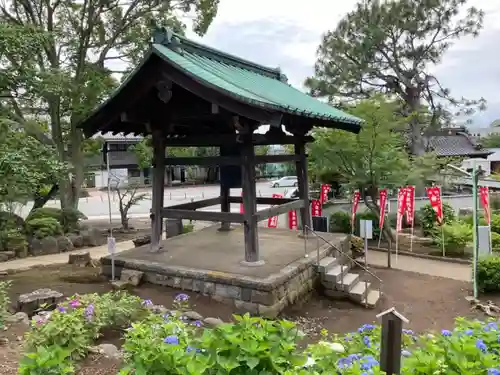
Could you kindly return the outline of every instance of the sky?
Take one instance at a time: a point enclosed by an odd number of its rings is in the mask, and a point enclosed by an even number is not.
[[[220,0],[219,13],[204,37],[200,38],[189,32],[188,36],[216,48],[270,67],[280,67],[287,76],[292,85],[303,89],[302,83],[306,77],[312,75],[317,49],[321,41],[322,34],[335,28],[338,21],[349,11],[354,8],[356,0],[345,0],[341,1],[324,0],[292,1],[288,0]],[[488,103],[487,110],[472,117],[473,126],[486,127],[494,120],[500,117],[500,37],[500,1],[492,0],[474,0],[468,2],[486,11],[484,29],[479,37],[459,39],[445,56],[441,65],[431,69],[444,86],[449,88],[455,97],[473,99],[484,97]]]

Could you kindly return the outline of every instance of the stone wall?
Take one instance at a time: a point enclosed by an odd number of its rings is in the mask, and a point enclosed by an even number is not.
[[[317,261],[316,250],[306,258],[302,258],[282,269],[279,273],[271,275],[264,279],[254,278],[246,276],[174,267],[153,265],[142,262],[132,261],[123,262],[118,259],[115,261],[117,278],[119,277],[123,268],[134,269],[144,272],[144,281],[151,283],[188,291],[194,291],[210,297],[219,302],[233,305],[238,313],[246,312],[270,318],[274,318],[287,306],[303,299],[312,291],[317,281],[316,265]],[[102,258],[103,273],[108,276],[112,273],[109,258]],[[326,246],[320,249],[320,259],[332,254],[333,248]],[[348,238],[342,248],[348,246]]]

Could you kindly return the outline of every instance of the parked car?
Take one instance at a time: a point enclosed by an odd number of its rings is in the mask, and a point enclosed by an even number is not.
[[[285,176],[278,180],[271,181],[270,185],[274,188],[281,187],[297,187],[298,185],[298,180],[296,176]]]
[[[287,198],[293,199],[294,198],[298,198],[299,196],[298,188],[296,188],[285,192],[284,197]]]

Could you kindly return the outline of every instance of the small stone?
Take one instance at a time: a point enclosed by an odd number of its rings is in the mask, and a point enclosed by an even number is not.
[[[83,247],[84,243],[84,240],[82,235],[71,233],[72,234],[68,234],[67,236],[72,243],[75,248],[78,248]]]
[[[28,325],[30,324],[30,320],[28,315],[26,313],[22,312],[18,312],[17,314],[11,315],[6,318],[6,321],[9,323],[16,323],[21,322]]]
[[[84,252],[86,253],[81,253],[69,254],[68,260],[68,264],[71,264],[83,267],[85,267],[92,263],[92,259],[89,252]]]
[[[113,280],[115,281],[111,281],[111,285],[114,290],[126,290],[133,289],[133,285],[130,283],[126,281],[118,280]]]
[[[0,277],[8,276],[10,274],[6,271],[0,271]]]
[[[23,337],[21,336],[17,336],[16,339],[18,341],[23,341]]]
[[[207,326],[211,328],[214,328],[224,323],[221,319],[218,318],[208,317],[203,320],[203,323]]]
[[[203,320],[203,316],[200,314],[194,311],[186,311],[188,312],[184,312],[182,315],[188,319],[195,321],[200,320],[200,321]]]
[[[9,342],[8,338],[4,337],[0,337],[0,346],[5,346],[9,344]]]
[[[84,246],[89,246],[93,247],[95,246],[99,246],[102,241],[102,237],[103,237],[101,233],[98,229],[94,228],[89,229],[81,232],[83,239]]]
[[[118,348],[115,345],[107,343],[103,343],[91,349],[92,352],[98,353],[102,355],[107,358],[116,359],[120,359],[122,358],[122,354]]]
[[[16,256],[16,252],[14,251],[5,251],[2,253],[6,254],[9,260],[12,259],[14,259]]]
[[[127,269],[123,269],[125,270],[122,270],[120,280],[123,281],[127,282],[134,286],[138,286],[143,278],[144,272]]]
[[[5,262],[9,260],[9,258],[7,254],[6,255],[4,251],[3,251],[1,252],[0,253],[0,262]]]

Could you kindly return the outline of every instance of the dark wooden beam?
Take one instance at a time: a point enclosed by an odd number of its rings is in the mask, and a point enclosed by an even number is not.
[[[209,207],[220,204],[221,202],[221,198],[219,197],[214,197],[216,198],[211,198],[193,202],[180,204],[167,207],[170,209],[191,210],[195,210],[201,208]]]
[[[190,147],[219,146],[232,145],[237,144],[236,138],[236,134],[211,134],[201,135],[198,131],[196,134],[190,135],[167,135],[166,145],[169,146]],[[253,134],[252,137],[252,141],[254,145],[279,145],[294,144],[302,139],[306,143],[312,143],[315,139],[311,136],[298,137],[296,136],[280,136]]]
[[[162,218],[167,218],[184,219],[205,221],[218,222],[222,222],[245,223],[244,215],[237,213],[221,212],[203,211],[183,210],[179,209],[163,208],[161,214]]]
[[[269,208],[262,210],[256,212],[254,216],[256,217],[257,221],[261,221],[267,219],[271,217],[280,215],[288,212],[294,210],[299,209],[304,207],[304,200],[295,200],[292,202],[286,203],[281,205]]]
[[[305,152],[305,144],[302,142],[297,142],[294,147],[296,156],[299,156],[299,160],[296,163],[296,167],[299,189],[299,196],[301,200],[309,202],[309,195],[308,169],[307,156]],[[302,227],[303,232],[303,236],[307,236],[308,232],[308,228],[312,228],[311,224],[311,220],[310,205],[306,203],[300,210]]]
[[[257,197],[256,200],[257,205],[280,205],[295,201],[298,199],[292,198],[283,198],[261,197]],[[230,196],[229,198],[229,202],[232,203],[242,203],[244,199],[240,196]]]
[[[215,156],[211,157],[173,157],[165,158],[165,165],[191,165],[214,166],[220,166],[241,165],[243,161],[243,157],[221,156]],[[293,162],[299,160],[299,156],[295,155],[263,155],[259,156],[255,156],[254,161],[256,165],[261,164],[272,163]]]

